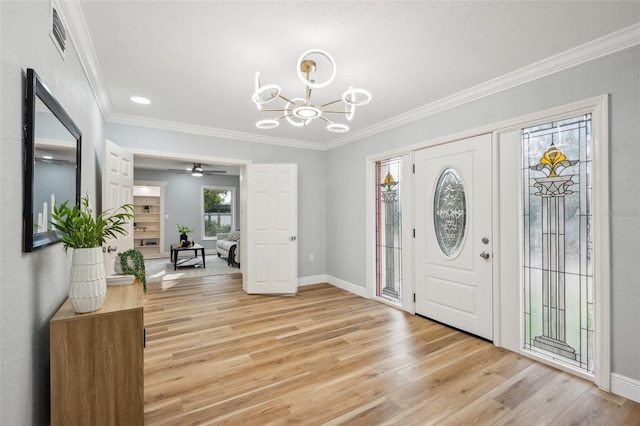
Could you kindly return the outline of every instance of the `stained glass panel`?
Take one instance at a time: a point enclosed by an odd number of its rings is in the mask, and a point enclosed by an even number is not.
[[[591,116],[589,114],[523,129],[522,134],[523,171],[523,252],[524,348],[589,372],[593,372],[593,283],[591,217]]]
[[[402,193],[402,158],[398,157],[376,162],[376,268],[377,296],[398,304],[402,303],[402,223],[401,201]]]
[[[466,207],[466,198],[464,185],[459,175],[455,169],[451,168],[446,168],[441,174],[436,185],[434,199],[434,224],[435,232],[438,244],[443,253],[448,257],[452,257],[456,255],[462,246],[466,229],[467,210]]]

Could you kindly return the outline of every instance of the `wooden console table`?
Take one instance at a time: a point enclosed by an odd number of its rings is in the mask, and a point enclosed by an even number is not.
[[[144,334],[142,285],[137,282],[131,285],[108,287],[104,305],[99,311],[76,315],[68,299],[50,321],[51,421],[51,425],[143,425],[144,417],[144,363]]]

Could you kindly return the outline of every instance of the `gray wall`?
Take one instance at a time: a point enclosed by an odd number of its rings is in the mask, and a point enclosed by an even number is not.
[[[48,321],[67,297],[70,261],[59,244],[28,254],[22,253],[22,98],[25,68],[31,67],[36,70],[83,132],[82,190],[99,203],[100,147],[105,136],[124,146],[157,151],[199,154],[271,163],[297,163],[299,167],[299,276],[327,274],[361,286],[365,286],[365,179],[364,168],[366,156],[598,95],[611,93],[611,190],[613,358],[613,372],[640,381],[640,309],[639,260],[640,214],[640,145],[637,138],[640,133],[640,47],[632,48],[530,83],[327,152],[303,150],[111,124],[106,128],[71,43],[64,62],[48,36],[49,0],[21,2],[0,1],[1,68],[0,73],[0,253],[0,425],[47,425],[49,408]],[[315,254],[316,262],[308,262],[308,254]],[[332,238],[331,247],[327,246],[328,229]]]
[[[327,270],[326,256],[327,252],[327,235],[326,231],[327,215],[327,168],[325,152],[239,141],[133,126],[108,123],[105,131],[108,139],[126,148],[169,153],[184,154],[226,158],[240,160],[249,160],[255,163],[294,163],[298,165],[298,277],[307,277],[325,274]],[[170,227],[174,222],[170,220],[166,230],[171,237]],[[315,262],[309,262],[309,254],[315,254]]]
[[[71,255],[65,255],[61,244],[43,248],[33,253],[22,253],[22,127],[24,76],[28,67],[34,68],[78,126],[83,131],[82,192],[96,198],[96,177],[100,172],[96,155],[103,139],[103,120],[71,43],[64,62],[48,35],[49,0],[22,2],[0,1],[0,37],[1,43],[0,94],[0,258],[2,262],[0,275],[0,425],[32,425],[47,424],[49,417],[49,343],[48,321],[67,297],[68,291]]]
[[[342,207],[328,210],[327,227],[333,235],[340,235],[342,243],[331,245],[327,261],[327,274],[357,285],[365,287],[365,158],[370,155],[468,130],[599,95],[611,94],[610,101],[611,240],[612,290],[612,371],[636,380],[640,380],[640,270],[640,177],[640,123],[640,47],[634,47],[529,83],[335,149],[328,152],[327,192],[332,198],[332,205]]]
[[[202,214],[201,210],[202,194],[202,186],[219,186],[235,188],[234,211],[235,215],[235,229],[240,228],[240,209],[239,205],[240,189],[238,176],[217,175],[194,177],[189,173],[177,174],[173,172],[134,168],[134,180],[166,182],[164,199],[165,215],[168,215],[168,219],[160,218],[164,222],[165,236],[165,244],[162,250],[167,253],[170,251],[170,245],[179,242],[179,233],[177,229],[177,224],[188,226],[195,230],[193,233],[189,234],[189,238],[204,246],[206,254],[215,254],[215,240],[205,240],[201,239],[202,231]]]

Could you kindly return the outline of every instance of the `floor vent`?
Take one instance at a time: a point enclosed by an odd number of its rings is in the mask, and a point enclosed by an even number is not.
[[[57,49],[61,55],[64,61],[65,55],[68,34],[66,29],[60,12],[60,8],[56,2],[52,0],[51,3],[51,14],[50,35]]]

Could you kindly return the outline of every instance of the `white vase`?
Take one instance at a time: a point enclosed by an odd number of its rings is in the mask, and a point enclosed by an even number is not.
[[[75,312],[80,313],[92,312],[101,308],[104,302],[107,291],[103,252],[101,247],[94,248],[82,248],[73,250],[69,296]]]

